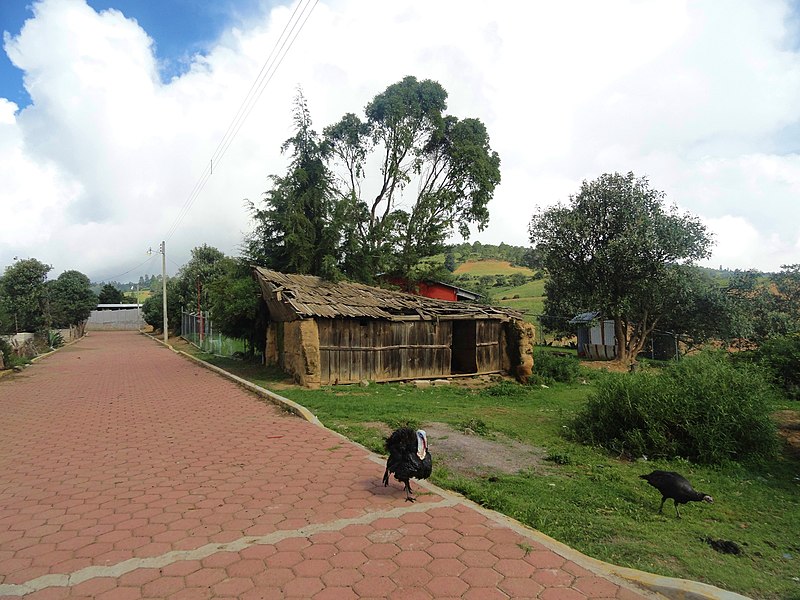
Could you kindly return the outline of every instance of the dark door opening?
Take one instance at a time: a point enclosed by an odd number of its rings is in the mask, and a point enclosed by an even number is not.
[[[477,372],[476,331],[476,322],[472,320],[455,320],[452,327],[451,366],[451,373],[456,374],[473,373]]]

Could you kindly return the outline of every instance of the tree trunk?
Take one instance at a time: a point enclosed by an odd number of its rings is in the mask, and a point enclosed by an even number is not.
[[[630,364],[630,360],[628,352],[628,345],[627,324],[623,322],[622,318],[615,316],[614,318],[613,316],[615,333],[616,359],[624,364]]]
[[[635,362],[638,355],[642,350],[648,336],[653,330],[658,319],[647,325],[647,316],[643,318],[644,324],[633,324],[629,323],[620,317],[614,317],[615,331],[616,356],[617,360],[624,364],[629,365]]]

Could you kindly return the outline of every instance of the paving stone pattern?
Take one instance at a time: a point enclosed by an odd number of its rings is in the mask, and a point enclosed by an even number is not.
[[[287,413],[148,338],[133,332],[93,332],[90,336],[43,359],[18,374],[0,379],[0,598],[203,599],[207,598],[348,600],[356,598],[463,599],[528,598],[558,599],[651,597],[628,584],[600,576],[452,496],[419,487],[419,502],[406,504],[401,484],[381,486],[382,467],[363,449],[322,428]]]

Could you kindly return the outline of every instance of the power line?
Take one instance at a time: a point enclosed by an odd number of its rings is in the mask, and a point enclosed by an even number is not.
[[[126,271],[117,275],[106,277],[98,278],[98,281],[116,281],[118,278],[128,274],[138,269],[152,261],[154,256],[150,254],[149,258],[142,263],[133,267]]]
[[[300,0],[267,59],[261,69],[209,161],[180,210],[175,220],[163,240],[169,240],[176,230],[180,223],[189,211],[212,174],[214,166],[219,164],[265,89],[291,48],[317,4],[319,0]]]
[[[250,105],[254,97],[254,90],[257,91],[266,75],[267,68],[273,58],[278,47],[278,41],[284,40],[281,46],[281,50],[289,37],[284,39],[284,35],[291,24],[290,36],[299,21],[299,16],[297,20],[294,20],[302,4],[301,0],[296,6],[289,20],[285,26],[279,38],[262,67],[246,96],[233,119],[229,125],[222,139],[215,150],[209,167],[212,168],[214,160],[219,161],[223,148],[229,140],[235,136],[240,126],[239,124],[244,121],[249,113],[248,103]],[[303,8],[303,13],[310,3],[310,0]]]

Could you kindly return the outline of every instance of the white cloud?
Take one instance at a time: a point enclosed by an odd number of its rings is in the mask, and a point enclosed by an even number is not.
[[[291,103],[298,83],[305,89],[317,131],[349,111],[358,113],[372,97],[407,74],[436,79],[449,91],[449,112],[483,119],[502,161],[503,181],[490,205],[490,228],[472,239],[527,245],[527,224],[536,208],[565,200],[586,180],[614,170],[644,175],[672,201],[703,218],[719,241],[709,265],[769,269],[800,260],[799,204],[800,163],[789,127],[796,127],[800,90],[800,63],[786,36],[787,5],[779,1],[697,2],[632,1],[553,3],[420,2],[386,3],[363,0],[321,1],[245,125],[168,244],[169,271],[185,261],[191,248],[205,242],[233,254],[249,224],[242,199],[257,199],[267,186],[267,175],[283,171],[280,143],[291,134]],[[279,5],[224,35],[180,77],[161,83],[152,41],[136,22],[113,10],[97,13],[81,0],[42,0],[22,30],[6,36],[4,47],[12,61],[25,72],[25,85],[34,103],[22,111],[0,98],[0,209],[6,217],[0,241],[0,267],[16,256],[35,256],[61,270],[76,268],[95,278],[114,276],[146,260],[145,249],[155,248],[174,222],[294,8]],[[157,257],[143,271],[159,271]]]

